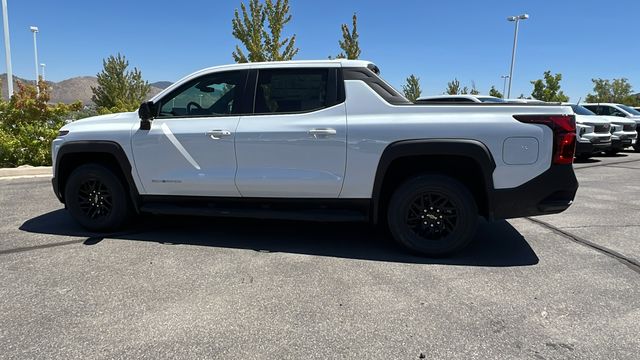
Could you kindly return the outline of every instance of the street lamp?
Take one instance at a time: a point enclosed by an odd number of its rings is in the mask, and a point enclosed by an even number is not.
[[[4,40],[6,60],[6,64],[8,92],[9,98],[13,95],[13,79],[11,59],[10,46],[10,39],[9,32],[8,17],[7,2],[6,0],[2,0],[3,21],[4,33]]]
[[[41,63],[40,66],[41,67],[42,81],[44,82],[46,81],[45,74],[45,69],[46,65],[45,63]]]
[[[504,97],[507,94],[505,93],[506,87],[506,82],[508,78],[509,80],[510,76],[508,75],[501,75],[501,77],[503,80],[503,91],[502,93]]]
[[[31,26],[30,29],[33,34],[34,50],[35,65],[35,69],[36,79],[35,77],[37,93],[39,96],[39,89],[38,84],[39,80],[38,61],[37,42],[36,35],[39,32],[38,27],[34,26]]]
[[[513,74],[513,70],[515,61],[515,57],[517,45],[517,40],[519,25],[519,21],[529,19],[529,14],[523,14],[521,15],[508,17],[507,20],[511,22],[515,22],[514,43],[513,42],[512,56],[509,77],[509,84],[508,89],[507,98],[510,98],[511,89]]]

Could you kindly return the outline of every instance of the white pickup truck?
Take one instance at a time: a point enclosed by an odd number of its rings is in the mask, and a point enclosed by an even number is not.
[[[64,126],[52,145],[54,170],[53,189],[74,219],[90,230],[105,231],[123,227],[136,213],[175,214],[295,219],[319,221],[368,221],[386,225],[397,242],[419,253],[436,256],[459,250],[473,239],[478,218],[499,219],[557,213],[570,207],[578,186],[572,166],[576,142],[575,118],[570,107],[555,105],[413,105],[379,77],[379,69],[367,61],[327,60],[238,64],[208,68],[189,75],[141,105],[139,111],[101,116],[77,121]]]
[[[622,104],[608,103],[586,103],[581,105],[598,115],[610,121],[615,127],[612,132],[612,148],[608,153],[614,154],[629,146],[633,146],[636,152],[640,152],[640,143],[636,140],[640,135],[640,111],[628,106]]]

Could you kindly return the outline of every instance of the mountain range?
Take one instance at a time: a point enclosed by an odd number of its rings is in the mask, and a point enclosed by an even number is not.
[[[91,88],[97,86],[97,78],[93,76],[81,76],[71,78],[58,82],[46,81],[51,91],[51,102],[56,103],[60,102],[65,103],[72,103],[79,99],[85,105],[93,105],[91,98],[93,94]],[[151,89],[147,97],[152,97],[172,84],[172,82],[166,81],[157,81],[159,82],[150,83]],[[2,96],[4,99],[8,99],[7,75],[4,72],[0,77]],[[14,84],[18,81],[29,84],[34,84],[33,80],[24,79],[13,75],[14,87],[14,91],[18,87]]]

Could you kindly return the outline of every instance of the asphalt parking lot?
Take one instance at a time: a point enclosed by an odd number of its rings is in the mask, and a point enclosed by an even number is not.
[[[377,231],[363,224],[330,224],[172,217],[144,217],[128,231],[107,236],[88,233],[76,225],[53,196],[48,178],[0,179],[0,359],[55,358],[67,359],[168,358],[201,359],[207,358],[312,359],[343,358],[406,359],[462,358],[467,359],[638,359],[640,337],[640,154],[627,152],[615,157],[600,157],[574,166],[581,185],[574,205],[564,214],[481,224],[471,248],[450,259],[426,259],[406,254]]]

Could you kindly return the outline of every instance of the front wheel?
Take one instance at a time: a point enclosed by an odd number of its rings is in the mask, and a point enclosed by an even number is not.
[[[66,183],[64,195],[68,210],[74,219],[84,227],[93,231],[110,231],[119,229],[125,224],[132,214],[130,203],[121,180],[108,168],[97,164],[86,164],[78,167],[70,175]]]
[[[440,175],[421,175],[410,179],[403,183],[392,195],[387,212],[387,219],[390,231],[395,240],[408,249],[429,256],[443,256],[460,250],[468,245],[474,236],[478,219],[478,209],[473,196],[467,188],[455,179]]]

